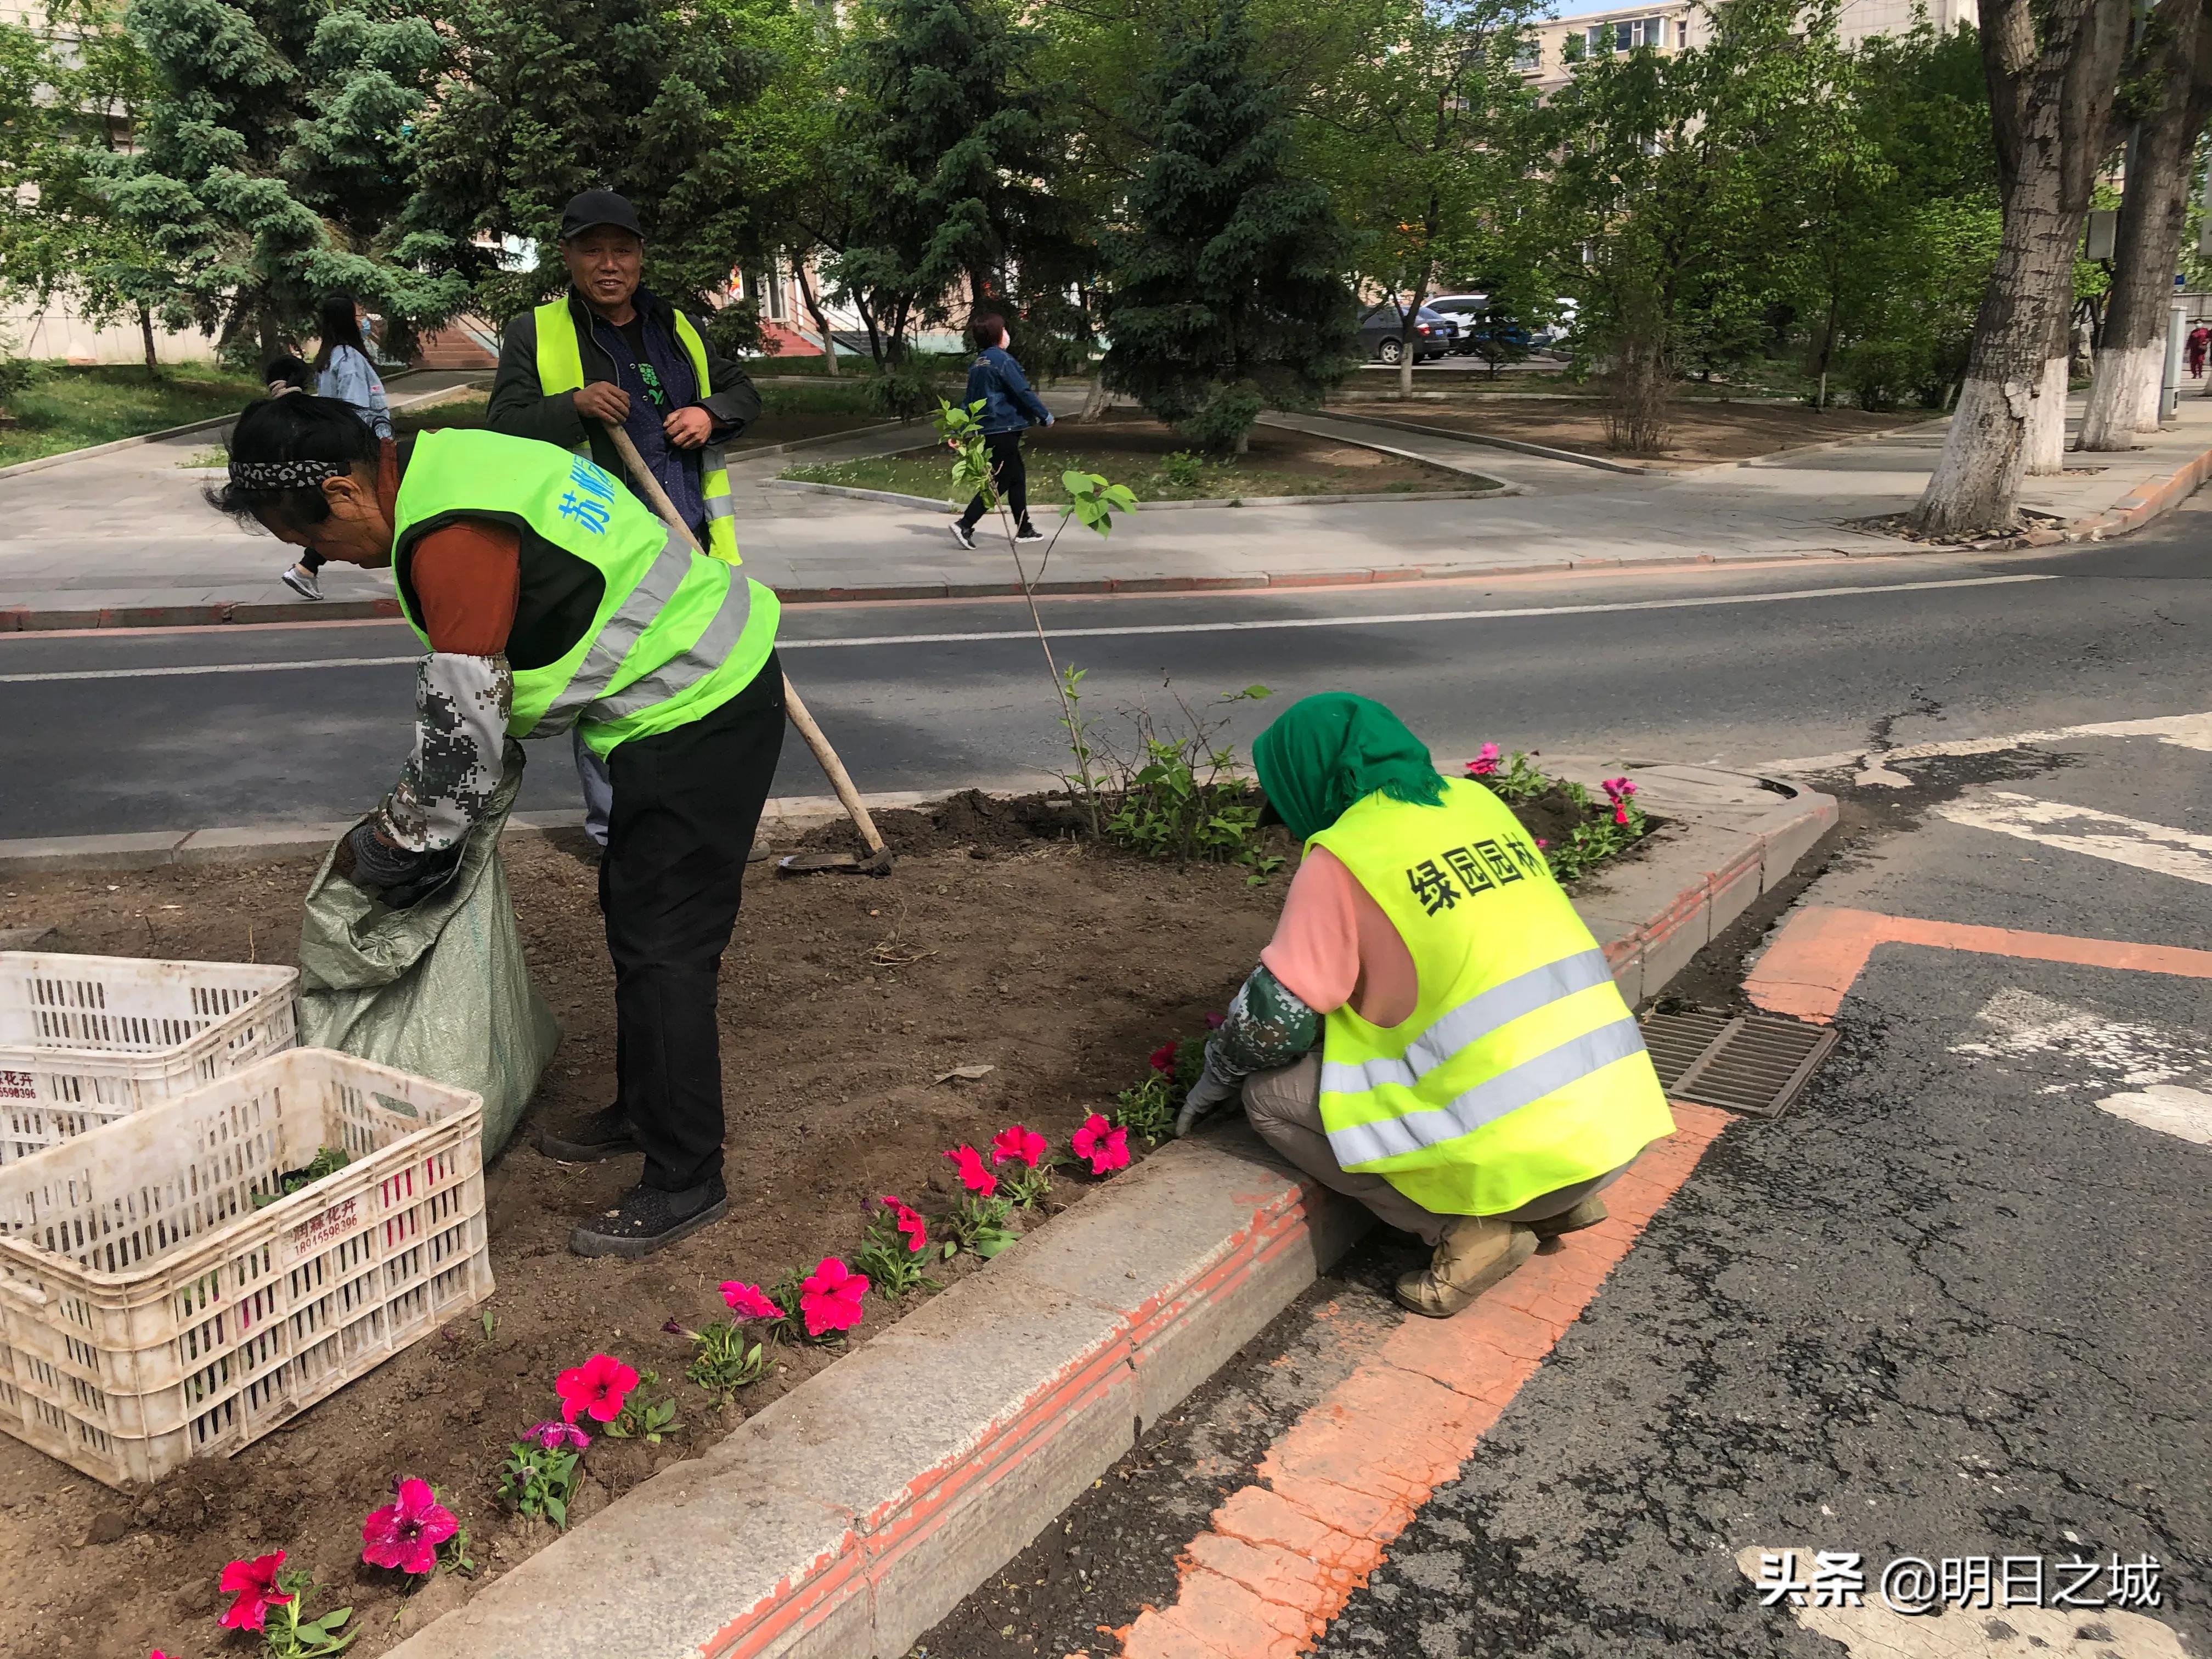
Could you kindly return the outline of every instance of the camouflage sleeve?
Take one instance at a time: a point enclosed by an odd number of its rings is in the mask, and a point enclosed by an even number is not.
[[[483,813],[501,781],[505,731],[513,697],[513,676],[505,655],[485,657],[434,652],[424,659],[418,674],[416,742],[398,781],[373,816],[375,827],[390,842],[418,853],[441,850],[459,842]]]
[[[1321,1016],[1284,986],[1264,965],[1255,969],[1232,1000],[1224,1024],[1208,1044],[1208,1070],[1226,1081],[1289,1065],[1310,1050],[1320,1039]]]

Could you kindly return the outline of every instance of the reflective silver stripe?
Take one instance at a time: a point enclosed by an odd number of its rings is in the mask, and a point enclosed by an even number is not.
[[[708,475],[720,474],[726,467],[726,457],[725,450],[719,446],[709,445],[702,450],[702,473]]]
[[[1402,1058],[1377,1058],[1358,1062],[1324,1062],[1321,1085],[1323,1092],[1360,1093],[1387,1083],[1413,1087],[1425,1073],[1504,1026],[1554,1001],[1598,985],[1612,982],[1612,972],[1601,950],[1594,948],[1514,976],[1443,1013],[1409,1045]]]
[[[734,518],[736,510],[733,497],[728,494],[711,495],[703,496],[704,515],[708,520],[725,518]]]
[[[550,736],[568,729],[582,709],[594,702],[612,679],[632,647],[674,595],[690,572],[692,556],[689,542],[679,532],[666,531],[663,546],[634,590],[620,603],[587,651],[573,678],[540,717],[530,735]]]
[[[750,603],[750,581],[732,570],[724,600],[696,642],[683,653],[625,688],[619,693],[597,701],[588,712],[594,723],[611,722],[660,703],[721,667],[738,643],[749,620]]]
[[[1347,1169],[1435,1146],[1467,1135],[1608,1065],[1643,1051],[1644,1043],[1635,1019],[1631,1016],[1594,1030],[1494,1076],[1468,1091],[1444,1108],[1328,1131],[1329,1144],[1340,1165]]]

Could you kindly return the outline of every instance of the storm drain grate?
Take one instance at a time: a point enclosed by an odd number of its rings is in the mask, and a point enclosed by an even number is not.
[[[1666,1094],[1673,1099],[1764,1117],[1775,1117],[1800,1093],[1837,1041],[1837,1032],[1828,1027],[1765,1013],[1733,1017],[1693,1010],[1650,1014],[1643,1022],[1643,1032]]]

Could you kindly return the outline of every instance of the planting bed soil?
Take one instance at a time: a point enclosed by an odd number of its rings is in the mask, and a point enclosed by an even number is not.
[[[777,878],[756,864],[721,984],[732,1215],[645,1261],[578,1259],[565,1246],[574,1223],[608,1206],[636,1176],[637,1160],[562,1166],[536,1151],[535,1129],[605,1104],[614,1095],[611,992],[590,855],[544,838],[510,838],[506,861],[532,975],[563,1024],[563,1042],[515,1141],[486,1170],[494,1297],[229,1460],[194,1464],[149,1489],[118,1492],[0,1436],[0,1653],[141,1659],[155,1646],[191,1657],[258,1650],[216,1627],[223,1564],[279,1550],[330,1588],[309,1612],[353,1606],[361,1656],[380,1653],[554,1538],[545,1523],[508,1515],[495,1493],[495,1469],[523,1428],[558,1413],[554,1375],[601,1351],[659,1375],[681,1430],[659,1447],[600,1436],[571,1516],[579,1522],[668,1462],[700,1454],[740,1419],[836,1359],[837,1347],[773,1346],[769,1374],[720,1414],[684,1376],[691,1346],[660,1328],[672,1317],[696,1328],[723,1315],[719,1280],[772,1281],[861,1243],[868,1201],[893,1192],[933,1213],[950,1208],[960,1188],[945,1151],[1021,1121],[1064,1149],[1075,1127],[1146,1074],[1146,1056],[1165,1037],[1201,1036],[1270,936],[1289,870],[1255,887],[1236,866],[1152,864],[1078,843],[1065,799],[970,795],[877,820],[902,859],[893,876]],[[107,955],[289,962],[313,865],[297,862],[61,873],[0,879],[0,927],[52,927],[40,949]],[[395,1574],[361,1565],[361,1522],[404,1475],[429,1480],[469,1529],[476,1577],[441,1574],[407,1595]],[[1518,810],[1535,835],[1561,835],[1581,809],[1545,795]],[[907,1309],[871,1294],[853,1341],[868,1341]],[[1078,1200],[1091,1180],[1063,1168],[1047,1212]],[[979,1268],[966,1255],[929,1269],[946,1285]],[[805,839],[849,848],[842,823]]]
[[[1385,494],[1492,488],[1492,480],[1443,469],[1335,440],[1264,426],[1253,428],[1247,455],[1218,461],[1196,458],[1190,441],[1137,411],[1114,410],[1094,420],[1067,419],[1024,434],[1030,500],[1039,502],[1065,502],[1060,474],[1082,469],[1127,486],[1144,501],[1326,494]],[[951,489],[951,459],[941,445],[833,465],[793,465],[781,475],[787,478],[947,499]]]
[[[1880,414],[1838,407],[1819,412],[1803,404],[1735,403],[1682,398],[1671,416],[1670,445],[1658,454],[1633,454],[1607,445],[1603,404],[1598,398],[1519,398],[1504,395],[1482,400],[1480,409],[1422,402],[1394,407],[1366,400],[1343,406],[1343,412],[1391,418],[1570,449],[1644,465],[1685,466],[1744,459],[1794,447],[1858,436],[1933,419],[1928,410]]]

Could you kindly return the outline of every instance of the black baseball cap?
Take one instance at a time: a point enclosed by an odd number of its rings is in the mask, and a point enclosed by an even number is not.
[[[575,195],[564,207],[558,234],[561,240],[568,240],[592,228],[604,225],[621,228],[643,238],[643,232],[632,204],[619,193],[605,189],[592,189]]]

